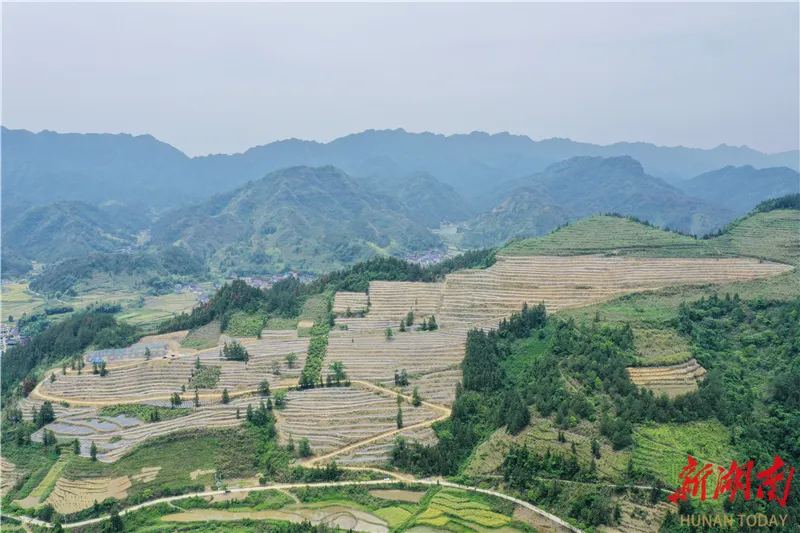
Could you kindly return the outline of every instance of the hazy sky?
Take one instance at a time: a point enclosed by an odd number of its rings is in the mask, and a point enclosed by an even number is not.
[[[709,148],[721,143],[744,144],[768,152],[798,149],[800,132],[800,6],[793,4],[634,4],[630,3],[556,4],[6,4],[2,5],[2,122],[6,127],[67,132],[108,132],[149,133],[191,155],[235,151],[289,137],[324,141],[366,129],[399,128],[450,134],[476,131],[524,133],[535,139],[559,137],[604,144],[625,140]]]

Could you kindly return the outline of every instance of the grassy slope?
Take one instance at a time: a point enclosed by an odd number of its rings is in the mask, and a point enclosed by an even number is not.
[[[716,257],[746,256],[755,257],[793,264],[797,264],[800,257],[800,246],[796,237],[800,229],[800,210],[777,210],[745,217],[731,224],[721,236],[708,239],[696,239],[645,225],[629,219],[610,216],[597,216],[585,219],[555,231],[545,237],[515,241],[502,248],[499,253],[518,256],[531,255],[568,255],[601,254],[643,257]]]

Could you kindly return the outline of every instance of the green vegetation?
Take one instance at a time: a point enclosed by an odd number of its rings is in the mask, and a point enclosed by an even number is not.
[[[219,380],[221,373],[221,367],[217,365],[201,365],[195,367],[191,380],[191,387],[199,389],[211,389],[215,388]]]
[[[544,237],[514,241],[502,248],[499,253],[511,255],[555,255],[559,256],[601,254],[607,254],[652,257],[702,257],[718,255],[716,251],[705,246],[706,242],[682,234],[665,231],[659,228],[639,221],[633,218],[608,215],[598,215],[559,227]]]
[[[673,487],[681,486],[678,475],[687,464],[687,455],[691,455],[704,464],[709,463],[728,468],[734,456],[734,447],[730,443],[730,431],[717,421],[709,421],[684,424],[649,425],[638,428],[634,436],[634,443],[632,459],[635,469],[650,473]]]
[[[248,362],[250,356],[244,346],[236,341],[229,343],[225,342],[220,352],[220,356],[228,360]]]
[[[256,314],[250,314],[240,311],[232,313],[227,323],[225,330],[227,334],[233,337],[259,337],[265,325],[265,318]]]
[[[698,239],[678,233],[666,232],[632,217],[604,215],[592,217],[558,228],[545,237],[515,241],[510,243],[499,251],[505,255],[579,255],[594,254],[621,255],[637,257],[683,257],[714,258],[741,256],[747,256],[795,264],[800,260],[800,247],[795,237],[800,230],[800,211],[793,209],[770,209],[765,207],[730,224],[715,234],[703,239]],[[782,206],[787,203],[775,201],[775,206]]]
[[[217,345],[221,334],[221,322],[215,320],[191,330],[181,342],[182,347],[197,349],[203,349],[213,347]]]
[[[201,260],[183,248],[172,246],[167,246],[148,252],[140,252],[128,254],[94,253],[66,259],[45,270],[31,282],[31,289],[42,294],[61,294],[74,295],[79,291],[85,291],[90,287],[92,279],[99,275],[107,275],[116,278],[115,286],[125,283],[147,289],[152,294],[160,294],[172,291],[173,284],[206,275],[206,268]]]
[[[242,510],[251,511],[271,510],[278,509],[286,505],[293,503],[294,500],[286,494],[277,490],[268,490],[266,491],[257,491],[249,492],[241,499],[218,501],[220,502],[209,502],[206,498],[194,497],[188,498],[172,502],[175,506],[185,510],[194,509],[222,509],[234,511]]]
[[[482,214],[469,224],[462,242],[468,246],[494,246],[515,238],[543,235],[559,225],[594,215],[600,212],[619,212],[646,220],[659,227],[671,228],[698,235],[703,235],[720,227],[735,215],[724,207],[690,196],[660,179],[647,175],[639,162],[628,156],[612,157],[574,157],[551,165],[541,172],[507,184],[503,196],[497,200],[506,200],[495,208]],[[522,185],[512,190],[510,185],[516,183]]]
[[[377,250],[395,254],[438,247],[441,242],[422,225],[409,219],[396,201],[369,193],[341,171],[331,166],[318,167],[293,167],[272,172],[260,180],[248,182],[236,190],[172,212],[157,222],[152,233],[154,242],[166,244],[179,241],[190,250],[210,258],[210,262],[220,271],[248,275],[269,272],[295,271],[325,273],[377,255]],[[223,213],[227,222],[220,226],[218,216]]]
[[[320,323],[316,323],[312,329],[312,335],[308,347],[306,361],[299,380],[299,386],[302,388],[309,388],[323,385],[322,372],[322,368],[327,351],[328,339],[327,334],[328,330],[327,321]],[[314,334],[315,330],[322,334]]]

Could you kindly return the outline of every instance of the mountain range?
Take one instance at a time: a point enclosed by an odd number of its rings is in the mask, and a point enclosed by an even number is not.
[[[743,215],[751,210],[763,200],[800,192],[800,175],[792,169],[784,167],[757,169],[749,165],[739,167],[729,166],[703,174],[681,183],[680,187],[688,194],[726,207],[733,210],[737,215]]]
[[[697,234],[712,232],[765,199],[799,191],[798,151],[767,155],[744,147],[721,146],[711,150],[659,147],[639,142],[600,146],[560,139],[538,141],[509,133],[456,135],[414,134],[402,130],[368,131],[323,143],[293,139],[256,147],[240,154],[191,158],[151,136],[39,133],[2,128],[3,274],[19,275],[30,260],[48,263],[92,252],[108,253],[142,244],[148,230],[153,238],[148,246],[176,245],[223,272],[329,271],[379,253],[402,254],[445,246],[430,230],[443,222],[459,223],[461,247],[497,246],[512,238],[542,235],[563,223],[608,211],[635,216],[657,225]]]
[[[562,139],[533,140],[528,137],[506,133],[490,134],[479,132],[446,136],[432,133],[410,133],[403,130],[369,130],[339,138],[327,143],[290,139],[255,147],[239,154],[206,156],[190,158],[177,149],[148,135],[134,136],[126,134],[62,134],[49,131],[34,133],[24,130],[10,130],[3,127],[0,131],[2,138],[2,160],[4,208],[22,209],[63,200],[76,200],[97,203],[108,200],[141,200],[160,210],[232,189],[275,170],[299,165],[314,166],[334,165],[353,177],[397,173],[428,172],[469,200],[479,200],[501,183],[537,172],[556,162],[578,156],[609,157],[627,155],[639,161],[648,174],[671,181],[678,181],[730,165],[751,165],[756,168],[785,166],[797,170],[800,166],[800,151],[767,154],[747,148],[722,145],[710,150],[680,147],[661,147],[646,143],[619,143],[603,146]]]

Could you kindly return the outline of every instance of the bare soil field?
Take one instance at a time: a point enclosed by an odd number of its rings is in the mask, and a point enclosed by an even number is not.
[[[368,308],[368,297],[366,293],[360,292],[352,292],[340,291],[335,294],[332,311],[338,315],[346,313],[348,309],[353,313],[359,312]]]
[[[441,308],[437,313],[437,320],[443,325],[498,320],[520,309],[524,302],[532,305],[544,302],[549,313],[571,307],[578,307],[623,294],[673,285],[715,283],[747,279],[778,274],[791,269],[789,265],[747,258],[705,259],[638,258],[593,256],[499,256],[496,264],[486,270],[467,270],[451,274],[446,277]]]
[[[696,390],[699,382],[703,380],[707,371],[693,358],[684,363],[669,366],[635,367],[628,368],[629,377],[636,385],[653,390],[657,394],[666,393],[671,397]]]
[[[396,429],[397,402],[392,396],[368,389],[362,389],[354,385],[350,387],[338,387],[311,389],[290,392],[287,396],[287,407],[278,413],[278,427],[284,440],[291,436],[295,443],[302,438],[307,438],[315,455],[323,455],[344,447],[382,434]],[[442,414],[424,406],[414,407],[405,402],[402,406],[404,426],[408,426],[435,419]]]
[[[46,501],[54,507],[57,512],[67,514],[75,512],[91,507],[95,501],[100,502],[108,498],[124,499],[131,484],[131,480],[126,476],[116,478],[87,478],[79,480],[70,480],[64,477],[59,478],[53,491]]]

